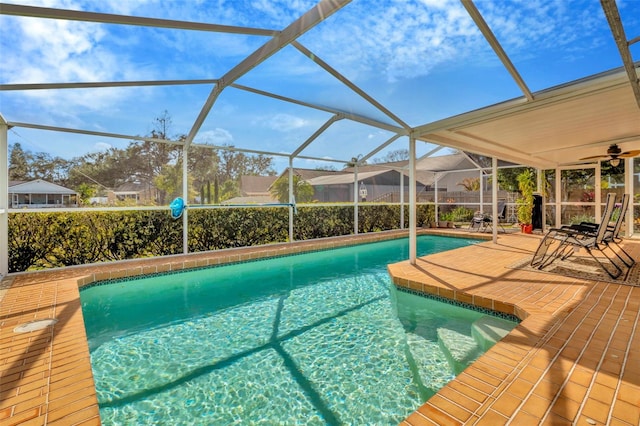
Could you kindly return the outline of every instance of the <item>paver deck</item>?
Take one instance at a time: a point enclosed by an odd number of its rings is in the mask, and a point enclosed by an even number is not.
[[[539,240],[535,236],[501,235],[497,245],[490,242],[421,258],[415,266],[406,262],[390,265],[389,269],[397,285],[515,314],[524,319],[518,327],[404,421],[404,425],[461,424],[600,424],[639,425],[640,416],[640,287],[586,281],[509,268],[517,260],[529,256]],[[0,289],[0,425],[100,424],[99,414],[79,298],[78,287],[97,280],[173,270],[342,245],[355,238],[347,238],[316,242],[308,242],[94,266],[15,276],[4,280]],[[25,333],[15,333],[13,328],[26,322],[56,317],[56,325]],[[625,245],[637,259],[640,255],[640,242],[629,242]]]
[[[407,262],[390,265],[389,270],[396,285],[514,314],[523,320],[514,330],[404,421],[403,425],[454,425],[458,424],[497,425],[505,424],[522,425],[546,424],[551,425],[640,425],[640,287],[576,279],[553,274],[509,268],[524,257],[530,258],[539,241],[539,237],[518,234],[501,237],[497,244],[487,243],[419,258],[414,266]],[[636,259],[640,259],[640,243],[626,241],[625,246]]]

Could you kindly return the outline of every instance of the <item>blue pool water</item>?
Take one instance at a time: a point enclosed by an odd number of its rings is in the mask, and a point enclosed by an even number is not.
[[[389,278],[385,265],[408,258],[407,238],[350,247],[91,286],[80,292],[102,422],[106,425],[142,424],[193,425],[263,424],[268,425],[397,424],[489,347],[481,331],[485,325],[508,331],[516,324],[476,311],[396,290]],[[472,240],[430,236],[417,238],[419,256],[472,244]]]

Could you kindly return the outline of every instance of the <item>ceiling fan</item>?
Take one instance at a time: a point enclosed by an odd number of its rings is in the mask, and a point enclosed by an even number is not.
[[[607,150],[606,154],[599,155],[582,158],[579,160],[583,160],[604,159],[609,158],[610,166],[617,167],[620,163],[620,158],[626,158],[635,157],[640,155],[640,150],[632,150],[623,152],[616,144],[611,144]]]

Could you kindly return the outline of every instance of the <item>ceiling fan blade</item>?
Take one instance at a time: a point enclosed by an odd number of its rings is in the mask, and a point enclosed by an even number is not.
[[[597,156],[592,156],[578,159],[581,161],[584,160],[604,159],[608,158],[611,156],[607,155],[595,155]]]
[[[620,154],[618,157],[626,158],[635,157],[639,155],[640,155],[640,150],[630,150],[632,151],[627,151]]]

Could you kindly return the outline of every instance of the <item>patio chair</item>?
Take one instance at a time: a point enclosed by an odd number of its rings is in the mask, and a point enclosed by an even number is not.
[[[623,194],[621,203],[615,205],[615,209],[612,215],[614,215],[617,210],[618,215],[613,225],[609,224],[603,240],[605,244],[613,244],[618,250],[617,257],[630,269],[636,262],[630,254],[624,250],[620,243],[622,239],[619,235],[622,225],[625,219],[625,214],[629,205],[630,195],[628,194]],[[582,222],[577,225],[571,225],[570,228],[578,230],[582,232],[590,232],[593,234],[597,233],[598,225],[590,222]]]
[[[487,215],[480,211],[476,211],[474,214],[470,224],[469,229],[474,230],[478,232],[483,232],[486,227],[487,219]]]
[[[622,239],[619,235],[628,207],[630,200],[630,194],[623,194],[621,203],[618,210],[619,214],[614,225],[609,227],[604,238],[605,243],[615,245],[619,251],[618,258],[630,269],[636,262],[634,258],[620,245]]]
[[[613,231],[608,226],[615,202],[615,194],[609,192],[601,222],[594,231],[593,227],[581,230],[577,227],[568,226],[549,230],[541,242],[532,259],[531,266],[541,269],[551,264],[559,258],[565,260],[571,257],[576,249],[585,249],[588,253],[609,276],[615,279],[622,275],[622,269],[614,260],[621,257],[611,247],[607,239],[613,235]],[[594,255],[594,251],[600,252],[604,257]],[[554,249],[550,251],[550,248],[555,245]],[[609,250],[613,255],[608,254]]]
[[[493,218],[490,214],[486,214],[480,211],[476,211],[473,217],[470,225],[470,229],[474,230],[474,229],[478,232],[484,232],[492,229],[493,223]],[[506,200],[498,200],[498,225],[506,234],[506,231],[502,224],[506,219]]]

